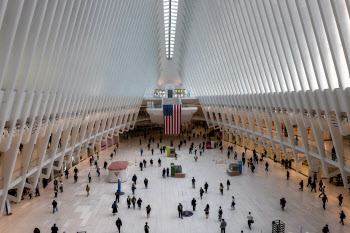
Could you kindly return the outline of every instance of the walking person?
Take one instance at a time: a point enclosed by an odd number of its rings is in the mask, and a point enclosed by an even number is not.
[[[137,179],[137,177],[135,173],[132,178],[133,183],[136,185]]]
[[[229,190],[230,185],[230,181],[228,179],[227,181],[227,190]]]
[[[118,189],[116,193],[115,192],[116,200],[119,204],[119,199],[120,195]]]
[[[344,220],[346,217],[346,216],[343,211],[341,211],[340,216],[340,222],[343,226],[344,224]]]
[[[300,188],[299,187],[299,191],[303,191],[303,185],[304,187],[303,180],[301,180],[299,184]]]
[[[148,188],[148,179],[146,177],[144,180],[144,184],[146,189]]]
[[[129,195],[127,198],[127,203],[128,209],[130,209],[131,203],[131,199]]]
[[[207,204],[204,210],[206,217],[207,220],[209,216],[209,208],[210,210],[209,204]]]
[[[140,170],[143,171],[143,162],[140,162],[139,167],[140,165]]]
[[[288,170],[287,172],[287,180],[289,180],[290,176],[290,172]]]
[[[192,188],[195,189],[195,178],[193,176],[192,181]]]
[[[89,195],[90,187],[87,185],[86,186],[87,198]]]
[[[326,224],[324,228],[322,230],[323,233],[329,233],[330,232],[328,226],[328,224]]]
[[[136,199],[136,198],[134,195],[131,200],[134,210],[135,209]]]
[[[144,227],[145,233],[149,233],[149,226],[147,222],[146,222]]]
[[[235,209],[235,200],[234,196],[232,196],[231,207],[234,211]]]
[[[55,211],[58,211],[57,204],[57,203],[54,199],[52,203],[53,209],[53,213],[54,215]]]
[[[200,195],[201,201],[204,193],[204,191],[202,187],[201,186],[200,191]]]
[[[60,181],[60,190],[62,194],[63,192],[63,183],[64,182]]]
[[[151,208],[149,204],[146,208],[147,218],[147,220],[150,216]]]
[[[251,231],[251,224],[254,223],[253,217],[250,211],[247,217],[248,221],[248,226]]]
[[[55,223],[51,228],[51,233],[58,233],[58,229],[59,230],[57,226],[56,225]]]
[[[192,208],[193,206],[193,211],[197,210],[196,209],[196,201],[194,197],[191,202]]]
[[[168,178],[169,176],[169,168],[166,168],[166,172]]]
[[[137,203],[139,210],[141,210],[142,200],[140,197],[137,201]]]
[[[222,196],[223,194],[224,187],[222,183],[220,183],[220,192]]]
[[[164,167],[162,173],[163,178],[165,178],[166,171]]]
[[[141,157],[143,154],[143,148],[140,149]]]
[[[280,205],[282,210],[284,210],[286,203],[286,201],[284,197],[281,199],[280,200]]]
[[[66,170],[64,171],[66,179],[68,179],[69,172],[68,169],[64,169]]]
[[[183,219],[183,208],[181,203],[179,203],[178,208],[178,212],[179,218]]]
[[[90,184],[91,182],[91,173],[89,171],[88,176],[88,180]]]
[[[161,159],[159,157],[158,162],[159,168],[161,165]]]
[[[323,186],[320,191],[321,191],[321,194],[320,193],[319,198],[322,196],[320,195],[325,195],[325,186]]]
[[[343,198],[342,194],[341,194],[336,198],[338,198],[339,204],[339,206],[342,206]]]
[[[327,201],[328,203],[328,199],[326,195],[324,194],[323,198],[322,196],[323,209],[325,210],[325,207]]]
[[[40,196],[39,188],[39,184],[37,183],[35,190],[35,196],[37,196],[35,197]]]
[[[133,183],[131,187],[131,189],[134,196],[136,188],[136,187],[134,183]]]
[[[265,164],[265,171],[268,171],[269,163],[267,161]]]
[[[116,214],[114,213],[118,213],[118,208],[117,210],[118,206],[116,201],[114,201],[111,208],[112,208],[112,212],[114,216]]]
[[[204,187],[205,192],[206,194],[209,186],[207,182],[205,182]]]
[[[223,218],[220,224],[221,233],[225,233],[225,229],[227,225],[227,224]]]
[[[221,207],[220,205],[218,212],[218,219],[221,223],[222,217],[223,212]]]
[[[314,180],[311,184],[311,193],[313,189],[314,190],[316,194],[316,183]]]
[[[308,182],[307,187],[312,186],[312,179],[310,175],[308,178]]]
[[[119,233],[120,233],[120,229],[122,225],[122,222],[120,218],[118,216],[117,222],[116,220],[116,225]]]

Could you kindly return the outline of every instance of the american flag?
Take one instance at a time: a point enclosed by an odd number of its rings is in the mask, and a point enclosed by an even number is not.
[[[164,125],[164,134],[180,134],[181,126],[181,105],[177,104],[175,105],[163,105]]]

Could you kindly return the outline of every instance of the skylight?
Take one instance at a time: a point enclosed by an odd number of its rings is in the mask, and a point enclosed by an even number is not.
[[[165,37],[166,53],[166,55],[167,59],[171,59],[174,53],[175,36],[176,26],[177,17],[178,5],[178,0],[163,0],[164,14]]]

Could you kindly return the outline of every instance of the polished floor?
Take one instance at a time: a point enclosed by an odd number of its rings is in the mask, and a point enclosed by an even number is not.
[[[302,178],[306,184],[306,177],[291,170],[291,179],[287,182],[285,169],[268,159],[270,166],[270,172],[265,172],[263,164],[259,164],[254,174],[245,165],[242,176],[230,177],[226,174],[227,164],[216,164],[215,161],[223,156],[218,149],[206,150],[204,154],[195,162],[192,155],[188,154],[189,143],[178,152],[178,160],[161,155],[156,146],[157,139],[151,146],[156,149],[153,157],[147,149],[147,143],[142,139],[144,156],[140,157],[139,137],[122,141],[116,156],[113,160],[130,160],[130,176],[127,182],[122,184],[122,190],[127,194],[122,196],[119,205],[119,213],[113,216],[111,207],[118,184],[107,183],[107,171],[101,169],[101,177],[97,177],[94,167],[89,165],[88,159],[77,166],[79,170],[79,181],[74,185],[72,169],[68,180],[63,177],[64,187],[64,192],[58,194],[57,200],[59,211],[52,215],[51,203],[54,198],[54,192],[52,182],[45,190],[41,189],[41,197],[35,197],[30,201],[27,195],[24,200],[17,204],[12,203],[12,215],[0,218],[0,232],[23,233],[31,233],[36,226],[43,232],[49,232],[52,225],[56,223],[60,232],[73,233],[83,231],[90,233],[107,233],[118,232],[114,222],[119,216],[123,223],[121,232],[129,233],[144,232],[143,227],[146,221],[150,224],[150,232],[165,233],[185,232],[198,233],[211,233],[220,232],[217,210],[222,205],[223,217],[227,222],[226,232],[239,233],[243,230],[248,233],[247,218],[248,212],[251,211],[255,221],[250,232],[271,232],[271,221],[279,219],[286,223],[286,232],[321,232],[323,226],[328,222],[331,233],[340,232],[350,232],[350,202],[349,193],[346,189],[328,184],[328,180],[324,180],[329,201],[324,212],[318,193],[311,193],[309,188],[304,187],[304,192],[298,192],[298,184]],[[127,195],[131,195],[131,177],[134,173],[139,177],[135,197],[143,200],[141,211],[127,208],[126,201]],[[187,178],[162,178],[161,174],[164,167],[170,167],[170,161],[183,166]],[[193,197],[197,200],[197,210],[192,217],[179,219],[177,215],[177,205],[181,202],[185,210],[191,210],[191,201]],[[112,162],[109,156],[114,147],[101,152],[99,164],[103,166],[103,161]],[[93,175],[91,186],[90,197],[86,196],[85,186],[88,180],[87,175],[91,171]],[[207,181],[209,185],[208,193],[204,195],[203,200],[199,199],[199,189]],[[345,221],[345,226],[339,225],[339,213],[342,209],[348,217]],[[340,192],[345,196],[343,207],[339,207],[336,198]],[[138,164],[142,158],[147,160],[147,168],[140,172]],[[287,204],[284,212],[279,206],[279,201],[281,197],[286,197]],[[174,145],[178,144],[178,137],[170,138],[165,137],[161,145],[169,145],[169,139],[175,139]],[[206,204],[210,204],[210,214],[209,219],[205,219],[204,210]],[[151,217],[147,220],[145,208],[149,203],[152,208]],[[232,196],[236,197],[236,209],[232,210],[230,206]],[[225,188],[223,197],[219,191],[219,182],[224,183]],[[196,189],[192,189],[191,182],[192,177],[196,177]],[[143,181],[146,176],[149,181],[149,188],[145,189]],[[226,191],[226,182],[228,178],[231,182],[230,190]],[[160,157],[162,161],[162,168],[158,167],[157,161]],[[153,168],[148,164],[152,157],[154,161]],[[240,157],[243,148],[236,148]],[[195,145],[198,149],[198,143],[204,140],[196,140]],[[248,157],[252,154],[249,150]]]

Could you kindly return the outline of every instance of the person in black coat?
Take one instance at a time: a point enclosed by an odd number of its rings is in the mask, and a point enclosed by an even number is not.
[[[204,184],[204,189],[207,194],[207,191],[209,186],[207,182]]]
[[[178,208],[178,210],[179,218],[183,219],[183,208],[181,204],[182,203],[179,203]]]
[[[51,229],[51,232],[54,233],[58,233],[58,229],[59,230],[56,225],[57,224],[54,224]]]
[[[327,225],[326,223],[326,225],[322,230],[323,233],[329,233],[328,223]]]
[[[34,233],[40,233],[40,230],[37,228],[35,228],[33,232]]]
[[[194,197],[191,202],[192,208],[193,206],[193,211],[195,211],[196,207],[196,201]]]
[[[340,222],[343,226],[344,224],[344,220],[346,217],[346,216],[343,211],[341,211],[340,216]]]
[[[122,225],[122,222],[120,218],[118,216],[117,222],[116,220],[116,225],[118,229],[119,233],[120,233],[120,229]]]

